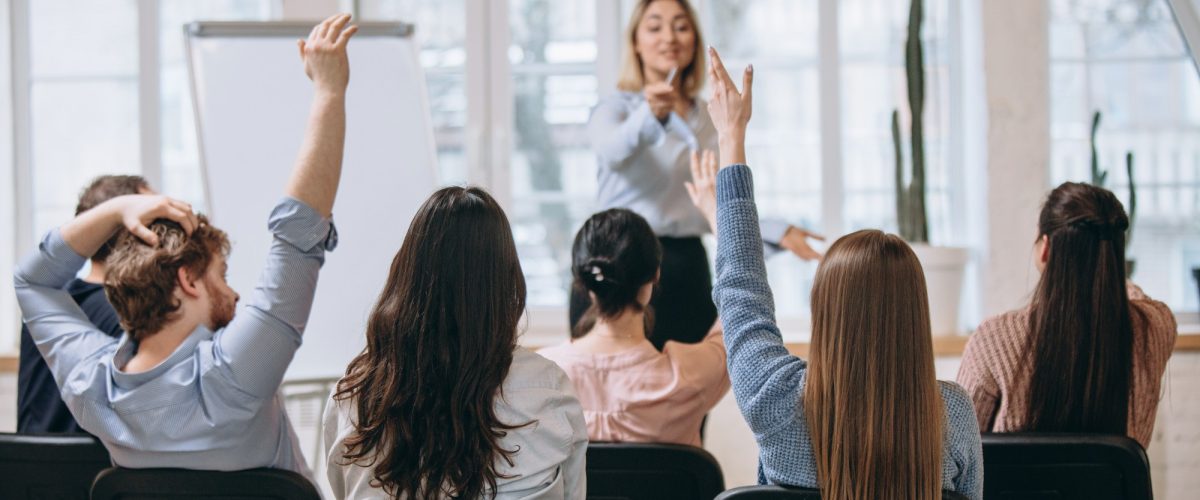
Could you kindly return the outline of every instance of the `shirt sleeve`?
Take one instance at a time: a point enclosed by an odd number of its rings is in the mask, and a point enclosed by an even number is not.
[[[594,109],[588,123],[588,134],[592,148],[602,165],[611,168],[618,168],[641,147],[659,143],[665,135],[664,126],[655,118],[646,102],[642,102],[631,110],[624,101],[617,97],[611,97],[601,101]]]
[[[86,259],[74,251],[62,238],[58,228],[47,233],[39,245],[38,251],[31,254],[18,265],[14,275],[14,287],[24,322],[28,326],[31,338],[46,362],[58,386],[62,387],[72,370],[117,341],[97,328],[64,288],[84,264]]]
[[[788,353],[774,317],[773,297],[767,280],[751,171],[747,165],[731,165],[719,171],[717,182],[717,221],[718,227],[717,274],[713,297],[723,324],[728,366],[733,389],[739,406],[751,429],[760,437],[790,423],[798,409],[799,387],[806,368],[805,361]]]
[[[213,344],[213,366],[239,390],[260,398],[271,398],[277,391],[286,370],[300,344],[312,306],[320,269],[323,264],[325,252],[334,249],[337,243],[337,233],[333,223],[299,200],[285,197],[274,209],[267,224],[273,238],[258,284],[246,304],[227,327],[216,334]]]

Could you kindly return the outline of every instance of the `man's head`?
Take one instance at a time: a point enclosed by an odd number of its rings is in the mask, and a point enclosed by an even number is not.
[[[180,225],[164,219],[155,220],[149,227],[159,238],[159,244],[152,247],[131,233],[122,231],[107,261],[108,270],[105,285],[108,299],[120,317],[122,326],[135,341],[140,341],[181,317],[198,315],[200,323],[214,330],[224,327],[232,320],[238,296],[227,284],[225,276],[230,245],[227,234],[207,223],[205,216],[199,215],[200,225],[188,236]]]
[[[131,175],[105,175],[96,178],[82,191],[79,197],[75,212],[76,216],[112,198],[124,195],[139,194],[152,194],[153,192],[148,183],[143,177]],[[113,236],[90,258],[95,262],[103,263],[110,254],[118,236]]]

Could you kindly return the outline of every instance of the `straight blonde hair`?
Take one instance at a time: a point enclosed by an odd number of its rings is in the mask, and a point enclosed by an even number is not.
[[[623,47],[622,66],[617,85],[620,90],[630,92],[641,92],[645,84],[643,63],[636,51],[636,39],[638,27],[648,8],[655,0],[639,0],[634,7],[625,32]],[[695,43],[692,62],[681,71],[678,76],[685,96],[693,100],[699,93],[704,84],[705,60],[702,48],[704,47],[703,38],[695,11],[687,0],[675,0],[684,10],[695,34]]]
[[[926,285],[921,265],[910,247],[901,238],[872,229],[845,235],[830,247],[815,276],[811,301],[813,326],[809,368],[803,402],[817,467],[817,480],[825,500],[910,499],[938,500],[941,496],[941,463],[944,410],[934,368]]]

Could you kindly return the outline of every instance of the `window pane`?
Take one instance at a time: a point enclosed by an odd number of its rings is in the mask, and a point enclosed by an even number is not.
[[[34,230],[37,238],[46,231],[69,220],[73,215],[79,192],[91,178],[106,174],[140,174],[137,82],[126,80],[95,81],[34,83],[31,92],[32,136],[32,158],[34,177]]]
[[[735,76],[748,64],[754,63],[756,107],[747,138],[747,157],[755,169],[756,193],[762,216],[779,219],[820,231],[822,194],[820,119],[817,34],[818,4],[816,0],[764,0],[746,1],[722,0],[703,3],[700,15],[705,41],[720,50],[727,67]],[[776,306],[781,315],[807,316],[811,282],[815,267],[787,254],[767,260],[770,283],[776,298]]]
[[[596,190],[595,177],[596,162],[585,133],[586,124],[598,91],[594,68],[595,56],[595,0],[511,0],[510,11],[512,44],[508,52],[512,63],[514,96],[513,153],[511,167],[512,223],[527,280],[530,306],[564,306],[567,302],[570,276],[570,246],[576,231],[593,210]]]
[[[38,0],[29,2],[31,73],[35,80],[50,77],[75,77],[79,76],[106,77],[136,75],[138,49],[136,0]]]
[[[467,111],[465,76],[466,8],[464,0],[365,0],[359,4],[362,20],[397,20],[417,24],[415,35],[420,51],[419,57],[424,69],[438,155],[439,179],[443,184],[463,184],[467,182],[466,147],[465,131]]]
[[[1126,153],[1133,153],[1138,203],[1128,257],[1137,262],[1133,278],[1151,296],[1164,301],[1177,311],[1197,311],[1197,299],[1190,269],[1200,264],[1200,198],[1200,81],[1164,0],[1055,0],[1052,4],[1051,38],[1054,42],[1052,56],[1052,158],[1050,187],[1065,181],[1090,182],[1091,152],[1089,138],[1093,111],[1101,111],[1103,118],[1096,142],[1100,167],[1109,172],[1106,184],[1129,207],[1129,184],[1125,166]]]

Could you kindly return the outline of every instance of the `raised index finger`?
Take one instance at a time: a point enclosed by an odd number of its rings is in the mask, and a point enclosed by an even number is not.
[[[718,52],[714,48],[710,47],[709,49],[711,64],[713,70],[725,85],[733,89],[733,82],[723,64]]]

